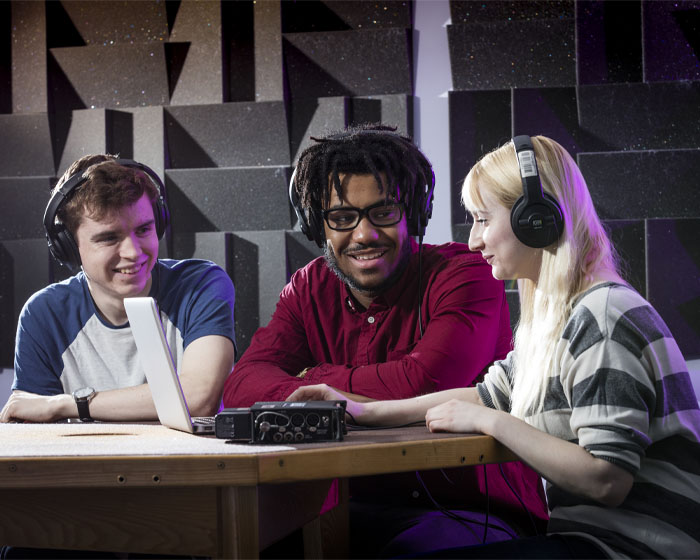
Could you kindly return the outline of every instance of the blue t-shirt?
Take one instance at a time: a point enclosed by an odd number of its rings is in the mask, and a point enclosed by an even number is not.
[[[20,315],[15,348],[15,378],[12,389],[43,395],[70,393],[79,388],[89,386],[101,392],[146,383],[129,323],[117,327],[108,323],[100,316],[91,297],[86,276],[82,272],[60,283],[53,284],[34,294],[26,303]],[[149,295],[157,301],[166,336],[178,372],[185,347],[198,338],[210,335],[220,335],[231,339],[235,346],[234,323],[234,287],[229,277],[220,267],[208,261],[192,259],[180,261],[166,259],[158,261],[152,273],[152,284]]]

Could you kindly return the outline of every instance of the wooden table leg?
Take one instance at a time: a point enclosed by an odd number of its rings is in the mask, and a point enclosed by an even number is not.
[[[253,486],[243,486],[239,487],[223,487],[219,489],[219,501],[218,554],[219,558],[246,558],[257,559],[259,555],[259,518],[258,489]]]

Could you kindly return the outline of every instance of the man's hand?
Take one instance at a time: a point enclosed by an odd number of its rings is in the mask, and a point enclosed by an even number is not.
[[[352,396],[348,393],[344,393],[325,384],[319,384],[299,387],[287,397],[286,401],[311,401],[334,400],[346,400]]]
[[[0,422],[18,421],[23,422],[50,422],[71,417],[77,417],[77,409],[73,396],[66,394],[61,394],[49,396],[39,395],[22,391],[14,390],[0,413]]]
[[[363,403],[373,400],[368,398],[338,390],[325,384],[319,384],[299,387],[287,397],[287,401],[311,401],[334,400],[342,400],[346,401],[346,411],[350,419],[354,423],[362,424],[365,419],[366,405]]]

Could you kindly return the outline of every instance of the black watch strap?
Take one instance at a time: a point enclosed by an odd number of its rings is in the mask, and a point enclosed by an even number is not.
[[[90,402],[97,392],[91,387],[84,387],[73,392],[73,396],[77,407],[79,419],[83,422],[94,422],[90,414],[89,405]]]
[[[89,407],[89,400],[86,398],[77,400],[76,401],[78,412],[79,419],[83,422],[94,422],[90,414]]]

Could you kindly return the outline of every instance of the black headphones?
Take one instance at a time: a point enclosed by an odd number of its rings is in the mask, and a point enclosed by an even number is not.
[[[61,206],[67,202],[77,188],[87,180],[83,170],[69,177],[59,189],[54,192],[46,208],[43,221],[44,229],[50,252],[58,262],[74,271],[81,266],[81,260],[77,244],[73,236],[63,224],[56,222],[56,217]],[[169,212],[164,197],[165,189],[161,180],[153,170],[143,164],[127,159],[108,160],[102,163],[111,161],[123,166],[137,169],[145,173],[155,185],[158,191],[158,196],[153,205],[153,211],[156,231],[158,238],[162,238],[169,223]]]
[[[292,174],[289,185],[289,198],[300,225],[301,230],[309,240],[313,241],[320,247],[325,246],[325,237],[323,217],[320,209],[312,207],[304,210],[295,188],[297,169],[295,168]],[[435,180],[434,174],[431,169],[432,176],[430,185],[424,185],[420,192],[415,192],[410,205],[406,210],[407,224],[409,235],[423,237],[429,220],[432,215]]]
[[[543,191],[536,161],[534,148],[530,136],[523,135],[512,138],[515,149],[524,194],[516,201],[511,210],[511,224],[513,232],[522,243],[533,248],[542,248],[550,245],[559,239],[563,231],[563,216],[560,206],[554,198]]]

